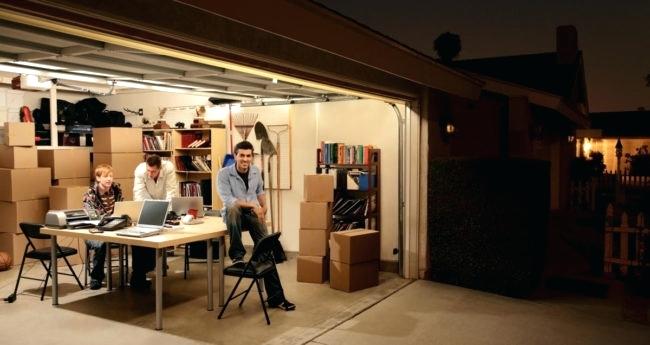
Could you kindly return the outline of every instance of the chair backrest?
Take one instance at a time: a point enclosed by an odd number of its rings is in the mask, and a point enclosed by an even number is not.
[[[21,230],[27,238],[36,239],[50,239],[51,237],[50,235],[42,234],[41,235],[40,230],[43,226],[42,224],[28,223],[20,223],[19,225],[21,229]]]
[[[255,262],[264,261],[268,258],[272,258],[272,251],[275,246],[279,245],[278,241],[281,234],[280,231],[276,233],[270,234],[263,237],[255,246],[251,257],[251,261]]]

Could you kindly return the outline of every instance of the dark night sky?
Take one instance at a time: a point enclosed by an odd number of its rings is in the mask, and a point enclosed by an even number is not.
[[[458,59],[477,58],[547,52],[555,50],[555,28],[560,25],[574,24],[578,31],[579,48],[583,51],[585,64],[590,108],[591,112],[608,111],[635,110],[642,106],[650,110],[650,87],[646,87],[644,78],[650,71],[650,0],[625,0],[614,6],[615,1],[548,1],[533,3],[517,0],[474,1],[470,0],[442,1],[410,0],[317,0],[322,4],[389,36],[406,45],[430,56],[435,56],[432,41],[441,33],[448,31],[460,34],[463,48]]]

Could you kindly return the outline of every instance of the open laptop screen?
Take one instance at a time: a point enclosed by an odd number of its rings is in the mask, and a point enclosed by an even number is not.
[[[141,227],[163,227],[169,206],[169,201],[163,200],[145,200],[142,207],[137,226]]]

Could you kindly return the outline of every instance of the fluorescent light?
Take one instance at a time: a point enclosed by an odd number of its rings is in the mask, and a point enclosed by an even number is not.
[[[69,72],[86,74],[91,75],[109,77],[116,77],[118,76],[110,74],[104,73],[96,72],[84,70],[70,70]]]
[[[12,61],[13,64],[16,64],[31,67],[42,68],[54,70],[65,70],[66,68],[44,64],[27,61]]]

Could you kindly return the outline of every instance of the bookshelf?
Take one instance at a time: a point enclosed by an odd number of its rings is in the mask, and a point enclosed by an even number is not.
[[[380,150],[368,147],[360,149],[362,153],[356,155],[353,151],[357,152],[356,145],[349,155],[357,158],[348,160],[349,164],[341,163],[330,163],[343,161],[338,159],[332,159],[331,154],[328,159],[323,153],[322,149],[317,149],[317,173],[329,173],[331,169],[336,171],[336,186],[333,207],[333,214],[332,231],[360,228],[374,229],[379,231],[381,227],[381,200],[380,181],[381,161]],[[355,181],[354,186],[348,184],[349,178]],[[336,150],[340,153],[344,151]]]
[[[171,133],[172,145],[172,152],[171,159],[175,166],[179,184],[180,196],[204,196],[204,206],[209,206],[213,209],[218,209],[223,206],[217,192],[216,183],[217,176],[226,152],[226,128],[192,128],[190,129],[173,129]]]

